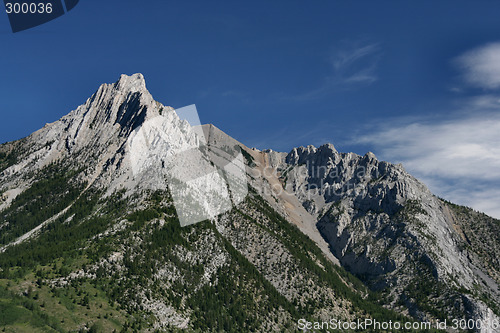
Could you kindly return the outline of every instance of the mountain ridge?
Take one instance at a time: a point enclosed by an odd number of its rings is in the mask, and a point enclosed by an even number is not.
[[[434,196],[425,185],[407,173],[402,166],[380,161],[370,152],[362,156],[352,153],[340,153],[330,144],[294,148],[288,153],[248,148],[213,125],[202,125],[201,131],[180,118],[173,109],[155,101],[148,91],[142,73],[129,76],[123,75],[113,84],[104,84],[82,105],[57,121],[47,125],[24,139],[0,145],[0,171],[2,251],[0,261],[14,265],[7,270],[24,270],[5,256],[22,257],[22,250],[41,242],[65,224],[82,231],[90,224],[98,233],[83,239],[75,238],[88,256],[97,258],[80,267],[71,267],[72,274],[57,274],[49,269],[44,281],[58,290],[61,279],[72,283],[82,277],[100,286],[97,294],[114,295],[103,279],[114,274],[113,270],[123,271],[129,283],[142,275],[136,267],[181,274],[176,281],[195,294],[203,288],[215,288],[219,270],[224,272],[226,264],[242,272],[240,276],[269,292],[278,291],[277,304],[291,309],[274,312],[281,320],[267,318],[261,329],[288,324],[298,309],[305,311],[307,302],[313,302],[311,315],[320,318],[335,316],[354,319],[347,309],[360,316],[365,305],[356,298],[367,293],[344,275],[344,267],[382,297],[380,304],[414,320],[458,318],[498,321],[498,262],[489,260],[485,253],[499,245],[494,236],[482,245],[473,236],[471,225],[494,227],[497,223],[463,210]],[[199,156],[212,162],[197,167],[199,173],[209,173],[215,166],[223,167],[228,160],[228,152],[237,146],[243,154],[250,195],[238,206],[213,218],[211,223],[185,228],[194,235],[194,243],[206,249],[206,253],[190,249],[187,232],[175,228],[175,212],[170,194],[171,187],[161,170],[165,160],[180,152],[207,144],[209,155],[202,151]],[[153,300],[149,297],[120,299],[120,304],[134,314],[137,322],[163,329],[172,325],[184,329],[204,327],[197,317],[201,310],[191,303],[191,295],[181,295],[162,274],[160,291],[170,290],[171,294]],[[166,267],[152,258],[160,256],[152,247],[150,257],[142,257],[141,244],[168,227],[178,239],[168,241],[171,253],[165,257]],[[147,274],[139,285],[128,285],[126,295],[147,295],[155,283]],[[182,263],[202,265],[204,273],[198,282],[191,282]],[[107,238],[113,250],[96,253],[94,247],[105,249],[105,244],[96,245],[90,240]],[[340,279],[327,283],[321,269]],[[147,321],[140,310],[141,306],[157,320]],[[217,248],[208,248],[204,236],[219,244]],[[304,239],[287,225],[297,227],[310,241]],[[72,256],[79,257],[70,245],[65,245]],[[330,306],[320,305],[325,298]],[[315,272],[308,279],[306,272]],[[53,202],[44,201],[45,195]],[[132,241],[136,237],[143,242]]]

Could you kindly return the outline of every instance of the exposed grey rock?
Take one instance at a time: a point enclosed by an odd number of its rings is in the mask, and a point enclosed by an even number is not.
[[[362,278],[373,288],[384,292],[393,299],[392,303],[397,309],[397,304],[405,304],[412,315],[425,319],[433,316],[421,310],[419,304],[408,291],[408,287],[426,281],[434,286],[433,295],[423,302],[449,307],[447,315],[451,317],[463,315],[447,300],[452,299],[460,304],[467,318],[499,318],[479,299],[484,292],[494,304],[499,304],[498,288],[495,282],[470,259],[470,253],[463,249],[461,238],[450,215],[446,213],[447,205],[429,191],[425,185],[407,173],[402,166],[380,161],[370,152],[362,156],[351,153],[339,153],[330,145],[324,145],[318,148],[312,146],[295,148],[285,157],[285,161],[278,166],[286,190],[296,196],[307,211],[314,215],[318,221],[318,229],[329,244],[331,250],[343,266]],[[458,290],[467,290],[470,295],[463,299]],[[417,288],[416,294],[423,292]]]
[[[500,266],[496,253],[500,247],[498,237],[487,235],[488,230],[498,231],[498,221],[460,209],[434,196],[425,185],[406,172],[402,166],[380,161],[370,151],[363,156],[352,153],[340,153],[330,144],[294,148],[288,153],[248,148],[212,125],[193,128],[178,117],[174,110],[155,101],[147,90],[143,75],[137,74],[130,76],[122,75],[115,84],[104,84],[85,103],[56,122],[47,125],[23,140],[2,145],[0,152],[16,152],[18,157],[0,170],[0,210],[7,208],[15,198],[33,183],[37,171],[55,161],[69,160],[73,169],[83,170],[75,176],[89,187],[104,189],[107,195],[124,188],[129,195],[157,189],[165,190],[169,185],[162,170],[168,157],[180,151],[209,147],[189,157],[204,161],[192,173],[201,175],[210,173],[216,167],[223,168],[240,150],[246,161],[245,171],[250,185],[272,208],[315,242],[329,260],[345,267],[386,298],[387,306],[420,319],[435,319],[439,314],[428,309],[438,309],[450,318],[499,320],[493,310],[500,302],[498,287]],[[317,290],[319,282],[301,274],[297,260],[278,238],[267,233],[259,226],[250,223],[250,218],[265,224],[268,219],[239,198],[232,197],[238,208],[248,212],[249,217],[242,219],[233,212],[214,218],[218,232],[229,240],[265,277],[287,299],[303,304],[314,298],[335,300],[331,289]],[[208,240],[200,250],[213,255],[210,261],[195,251],[176,254],[186,263],[203,262],[210,266],[202,283],[211,283],[217,270],[229,260],[225,252],[215,249]],[[159,328],[172,323],[178,327],[186,327],[188,314],[178,314],[160,300],[152,299],[143,303],[145,307],[158,310]],[[353,318],[347,310],[333,302],[319,311],[325,316],[340,315],[344,318]],[[174,266],[167,264],[156,275],[160,278],[176,279],[179,275]],[[35,236],[41,228],[55,219],[51,218],[13,242],[17,244]],[[104,263],[117,269],[119,259]],[[208,188],[221,189],[215,179]],[[227,193],[233,193],[229,183]],[[155,142],[154,150],[149,143]],[[200,190],[199,196],[207,195]]]

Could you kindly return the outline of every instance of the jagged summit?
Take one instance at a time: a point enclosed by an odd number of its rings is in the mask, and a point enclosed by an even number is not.
[[[133,77],[122,76],[115,84],[104,84],[81,106],[49,127],[43,130],[50,131],[52,139],[60,144],[64,143],[64,147],[67,152],[78,151],[93,146],[93,150],[103,152],[108,146],[112,147],[120,141],[119,137],[126,137],[145,120],[149,113],[157,113],[158,105],[147,91],[138,76],[134,79]],[[43,132],[41,136],[47,136]],[[59,145],[59,149],[63,148]]]
[[[22,171],[38,169],[66,157],[78,160],[78,163],[94,165],[96,168],[94,177],[107,167],[124,158],[127,151],[127,141],[134,131],[148,120],[160,117],[164,118],[164,123],[172,123],[171,127],[164,130],[175,135],[176,131],[172,129],[183,125],[172,108],[155,101],[147,89],[144,76],[139,73],[131,75],[123,75],[114,83],[100,85],[96,92],[81,105],[57,121],[50,123],[28,137],[26,147],[19,158],[23,163],[14,165],[2,171],[6,175],[13,176]]]
[[[147,119],[153,118],[159,115],[164,111],[172,110],[172,108],[164,106],[160,103],[156,102],[146,88],[145,78],[142,74],[138,73],[130,76],[122,74],[116,82],[112,84],[103,84],[99,88],[86,102],[61,120],[62,122],[68,124],[64,131],[71,133],[69,140],[76,144],[79,140],[83,143],[88,144],[87,140],[97,140],[102,142],[106,142],[117,136],[127,136]]]
[[[137,92],[147,91],[145,79],[142,73],[137,73],[135,74],[129,76],[125,74],[121,75],[119,80],[114,84],[117,90]]]
[[[290,152],[290,153],[299,154],[305,154],[303,153],[309,154],[318,152],[331,153],[336,153],[338,152],[334,145],[331,143],[325,143],[318,147],[316,147],[313,145],[301,146],[293,148]]]
[[[92,118],[93,124],[101,124],[106,122],[117,123],[124,127],[130,126],[135,127],[138,125],[137,121],[144,120],[147,112],[152,117],[159,115],[161,106],[160,103],[155,102],[153,98],[147,89],[143,74],[138,73],[130,76],[122,74],[119,80],[112,84],[104,84],[100,86],[98,90],[83,107],[85,111],[90,111]],[[88,118],[88,114],[84,115]]]

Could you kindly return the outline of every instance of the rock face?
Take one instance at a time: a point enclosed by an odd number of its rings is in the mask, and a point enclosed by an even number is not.
[[[500,246],[500,222],[438,198],[400,166],[377,160],[374,154],[339,153],[332,144],[294,148],[290,153],[251,149],[210,124],[194,128],[171,108],[156,102],[147,90],[143,75],[130,76],[122,75],[116,83],[103,85],[80,107],[24,139],[0,145],[0,242],[0,263],[9,269],[0,272],[8,277],[9,270],[21,271],[42,265],[57,267],[61,248],[79,263],[94,258],[82,267],[68,266],[68,275],[45,273],[45,282],[55,288],[67,288],[79,279],[88,279],[123,310],[142,318],[156,318],[153,322],[141,319],[140,323],[156,329],[176,327],[206,329],[209,322],[224,331],[221,321],[214,324],[193,299],[203,297],[218,304],[232,304],[233,299],[212,299],[206,294],[225,295],[221,290],[233,290],[238,305],[250,298],[239,286],[248,286],[257,296],[238,311],[230,306],[234,319],[244,316],[249,320],[238,324],[240,331],[278,331],[290,328],[299,310],[317,319],[371,317],[372,305],[361,302],[370,292],[344,272],[344,268],[359,278],[378,295],[380,304],[418,320],[469,319],[498,320],[500,266],[496,254]],[[185,156],[173,167],[186,167],[176,177],[214,175],[188,189],[199,188],[192,198],[212,197],[212,206],[220,204],[209,216],[213,222],[178,230],[176,216],[189,217],[182,208],[173,204],[175,182],[165,171],[174,155]],[[233,173],[243,172],[249,185],[231,183],[223,171],[236,156],[241,156],[241,167],[231,168]],[[37,252],[51,246],[47,239],[58,244],[45,260]],[[67,238],[74,237],[74,247],[53,234],[68,229]],[[119,291],[105,281],[113,278],[121,281]],[[394,313],[384,312],[387,319],[393,319]],[[196,151],[187,156],[181,154],[187,151]]]
[[[455,217],[450,211],[450,204],[436,197],[420,182],[405,171],[402,166],[380,161],[371,152],[361,156],[351,153],[340,153],[329,143],[318,148],[312,146],[295,148],[282,161],[276,164],[276,169],[287,191],[294,194],[302,204],[317,220],[317,226],[333,253],[344,267],[367,283],[371,288],[382,292],[390,305],[419,319],[430,319],[439,313],[426,310],[440,308],[441,315],[453,318],[463,315],[467,318],[490,318],[493,312],[484,303],[484,295],[488,295],[487,299],[491,306],[496,307],[499,301],[497,282],[486,274],[487,261],[471,260],[472,253],[486,250],[474,246],[461,235]],[[482,222],[469,214],[470,224]],[[490,271],[498,272],[499,265],[494,264]],[[490,241],[491,250],[496,248],[496,241]]]

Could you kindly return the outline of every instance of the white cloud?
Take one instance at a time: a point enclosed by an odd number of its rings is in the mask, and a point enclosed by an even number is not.
[[[404,121],[397,119],[380,124],[369,133],[360,136],[355,139],[355,143],[367,144],[373,147],[376,154],[383,159],[397,163],[401,162],[410,173],[423,180],[434,193],[452,201],[470,206],[478,210],[484,211],[500,219],[500,115],[489,112],[465,116],[459,116],[452,119],[438,121],[434,120]],[[470,105],[481,105],[485,103],[485,99],[471,101]]]
[[[347,49],[342,49],[333,53],[331,61],[334,71],[332,78],[345,82],[354,83],[354,82],[359,83],[363,82],[368,83],[372,83],[378,79],[375,73],[376,65],[377,65],[380,51],[380,46],[377,44],[370,44],[368,45],[360,46]]]
[[[363,44],[362,46],[359,42],[351,42],[349,45],[345,45],[332,51],[330,59],[331,71],[324,79],[323,84],[319,87],[305,93],[291,97],[296,100],[309,100],[318,98],[341,89],[349,89],[361,85],[368,85],[373,83],[379,79],[376,74],[376,70],[381,54],[381,49],[378,43]]]
[[[425,176],[420,178],[434,193],[452,202],[462,204],[473,208],[478,211],[484,212],[493,217],[500,218],[500,182],[484,182],[473,179],[464,179],[451,184],[448,180],[441,179],[437,177],[427,178]]]
[[[500,43],[491,43],[473,50],[469,51],[456,59],[454,60],[463,72],[463,77],[467,83],[475,87],[487,89],[496,89],[500,88]]]
[[[472,98],[455,100],[457,107],[450,112],[438,112],[437,116],[447,114],[446,118],[439,116],[424,118],[397,118],[372,126],[354,140],[354,143],[364,144],[373,147],[374,152],[381,158],[396,163],[402,163],[408,171],[428,185],[432,192],[453,202],[466,205],[500,219],[500,96],[492,94],[484,94]],[[500,89],[500,43],[491,43],[467,52],[453,61],[462,70],[462,76],[467,86],[489,90]],[[455,93],[463,93],[465,86],[451,88]]]

